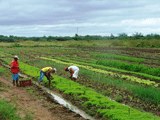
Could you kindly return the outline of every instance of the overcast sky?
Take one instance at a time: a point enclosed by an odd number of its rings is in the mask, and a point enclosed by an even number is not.
[[[139,33],[146,34],[155,33],[160,34],[160,0],[0,0],[0,34],[3,35],[29,36],[73,36],[77,33],[80,35],[110,35],[111,33],[115,35],[121,33],[126,33],[131,35],[137,32]]]

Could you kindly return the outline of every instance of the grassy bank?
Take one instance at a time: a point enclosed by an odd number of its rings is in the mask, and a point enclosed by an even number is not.
[[[16,113],[16,109],[13,105],[8,102],[4,100],[0,100],[0,120],[22,120],[20,118]]]

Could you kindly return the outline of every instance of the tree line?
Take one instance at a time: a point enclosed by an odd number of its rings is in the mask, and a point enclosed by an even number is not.
[[[24,37],[14,36],[12,35],[8,36],[0,35],[0,42],[7,42],[24,41],[30,40],[33,41],[55,41],[53,40],[59,41],[76,40],[135,40],[139,39],[144,40],[160,40],[160,35],[158,34],[150,34],[144,35],[140,33],[136,33],[130,36],[125,33],[121,33],[117,36],[115,36],[112,34],[108,36],[92,35],[87,35],[83,36],[76,34],[74,34],[76,35],[72,37],[70,36],[51,36],[35,37]]]

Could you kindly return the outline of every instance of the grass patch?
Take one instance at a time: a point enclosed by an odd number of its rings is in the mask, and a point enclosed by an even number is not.
[[[0,66],[0,74],[4,73],[5,72],[5,68],[4,68]]]
[[[20,118],[16,113],[16,108],[8,102],[4,100],[0,100],[0,119],[3,120],[20,120]]]
[[[93,53],[92,55],[95,59],[99,58],[97,59],[112,59],[116,60],[114,59],[118,60],[122,60],[126,61],[139,63],[144,62],[144,59],[143,58],[139,58],[127,56],[118,55],[114,54],[111,54],[107,53],[109,54],[103,53],[104,54],[98,53]]]
[[[160,77],[160,68],[147,67],[147,66],[140,64],[131,64],[123,62],[112,60],[113,61],[109,60],[98,60],[96,63],[96,64],[105,66],[114,67],[119,69],[123,69],[124,70],[137,72],[141,73],[145,73],[151,75]]]

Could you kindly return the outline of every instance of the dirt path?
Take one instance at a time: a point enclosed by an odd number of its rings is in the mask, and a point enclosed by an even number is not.
[[[38,92],[36,88],[34,86],[26,88],[16,87],[14,87],[10,81],[3,78],[0,78],[0,82],[3,84],[4,90],[0,92],[0,99],[4,98],[5,99],[11,102],[16,105],[18,112],[19,115],[23,118],[28,118],[27,120],[31,120],[29,118],[33,118],[33,120],[84,120],[83,118],[76,114],[70,111],[56,103],[50,101],[47,97],[43,95],[42,91],[40,92]]]

